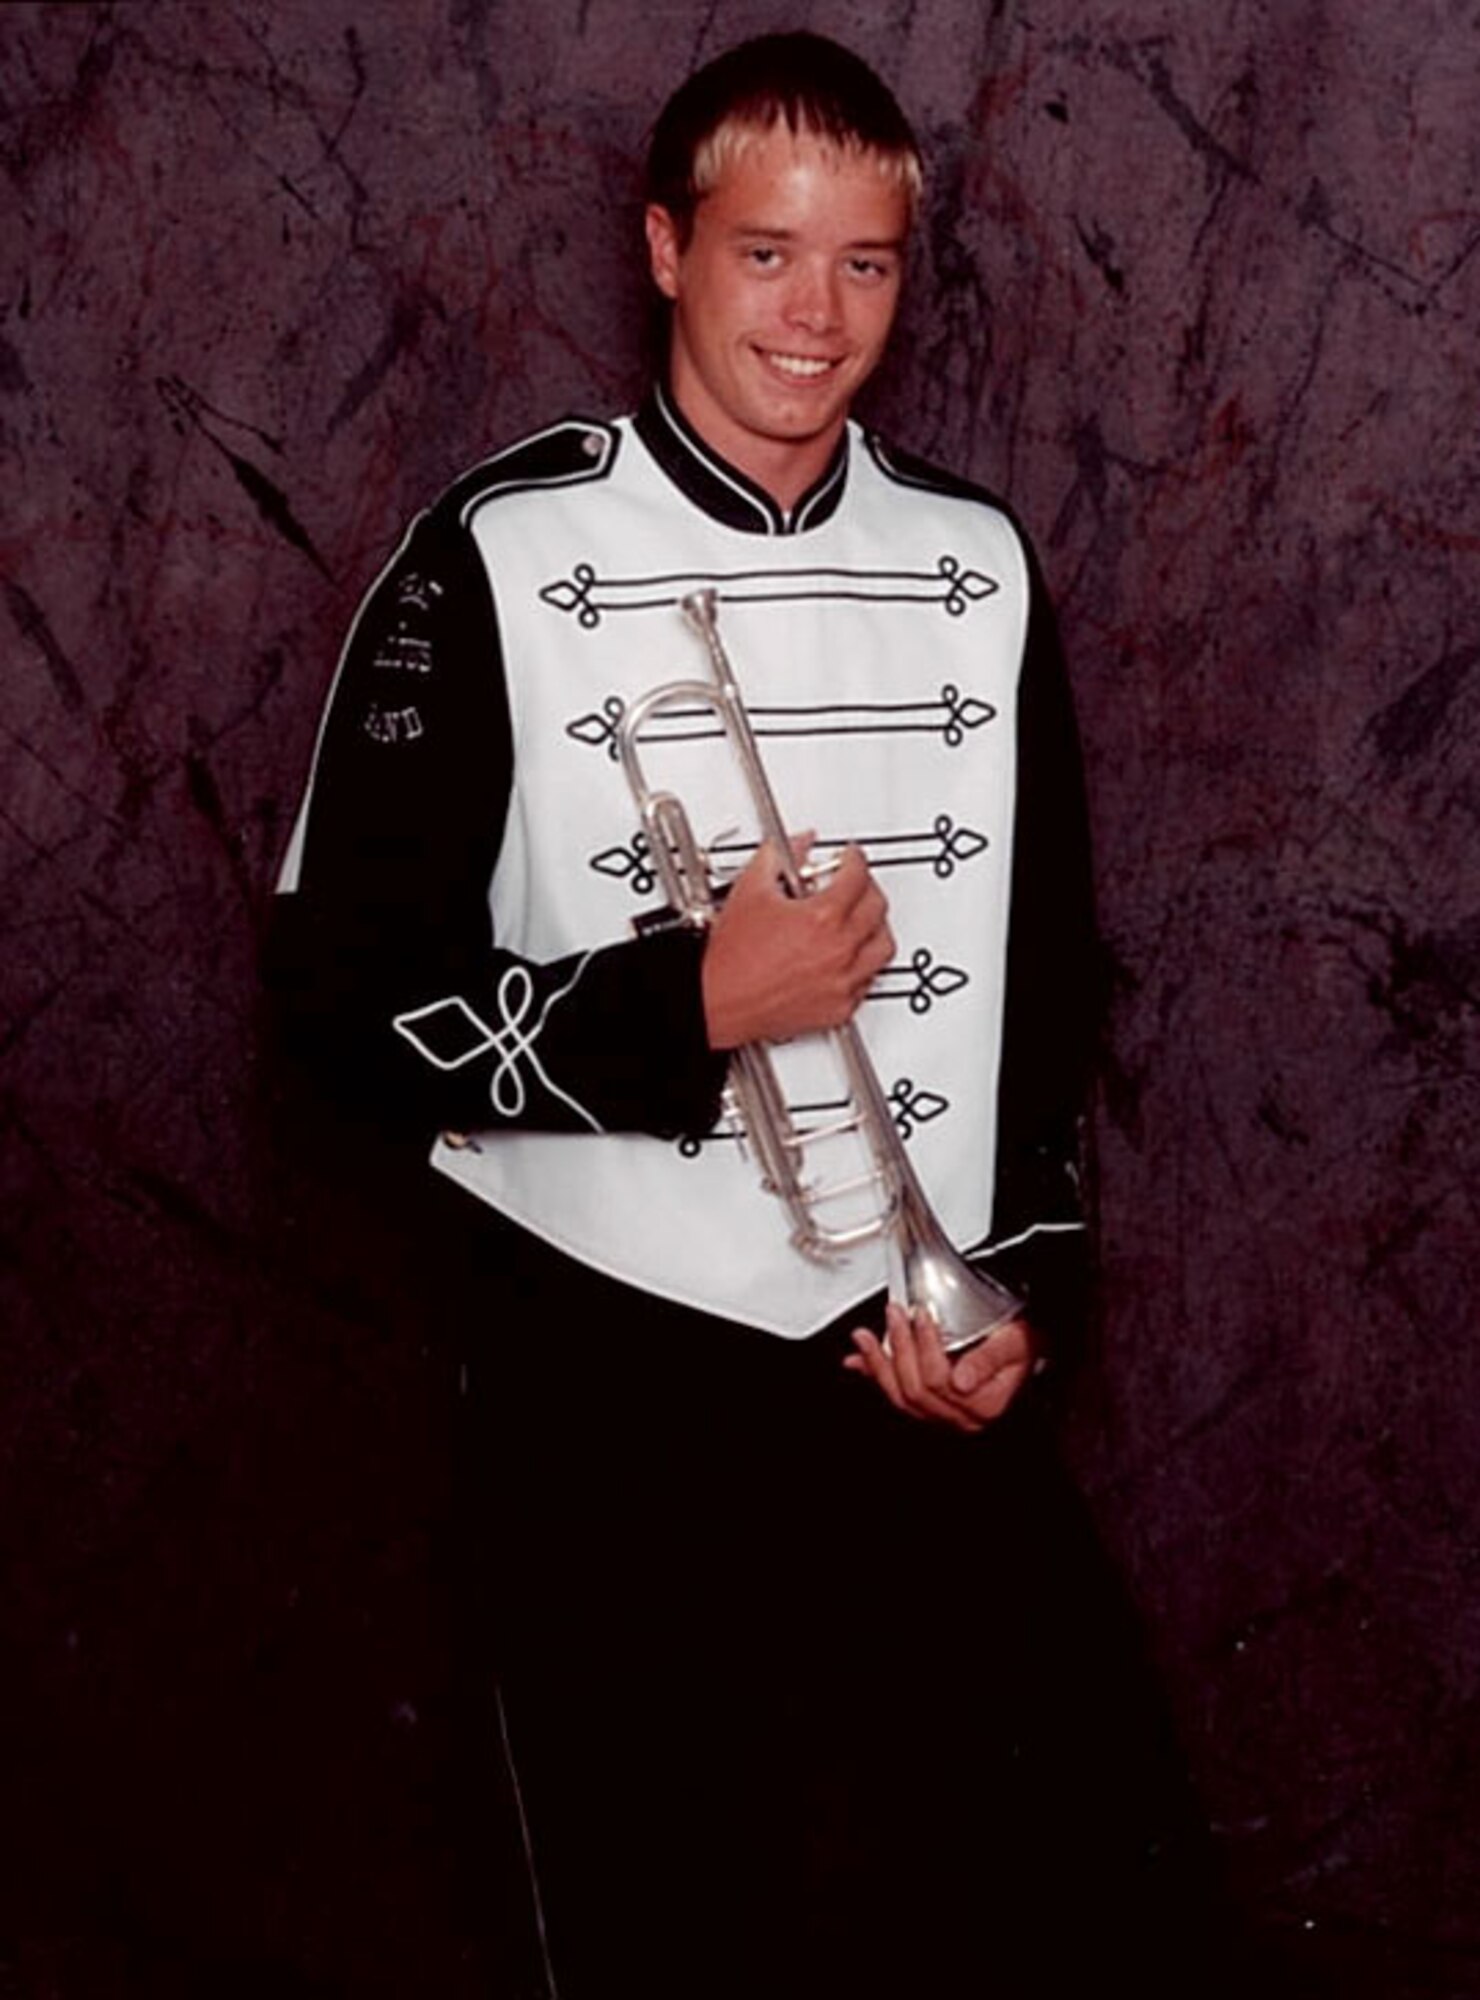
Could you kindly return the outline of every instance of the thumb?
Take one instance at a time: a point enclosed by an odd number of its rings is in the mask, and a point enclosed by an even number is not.
[[[962,1394],[971,1395],[986,1383],[999,1371],[999,1359],[991,1350],[990,1340],[979,1341],[956,1359],[953,1368],[954,1387]]]

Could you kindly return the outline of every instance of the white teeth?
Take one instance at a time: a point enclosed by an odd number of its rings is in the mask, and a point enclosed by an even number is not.
[[[800,378],[813,378],[827,372],[833,364],[829,360],[772,353],[769,358],[773,365],[785,372]]]

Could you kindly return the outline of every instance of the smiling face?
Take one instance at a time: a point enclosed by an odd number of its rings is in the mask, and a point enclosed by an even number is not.
[[[882,356],[898,302],[910,205],[906,190],[871,153],[841,150],[779,124],[740,147],[696,207],[687,243],[666,208],[649,207],[647,229],[653,277],[673,306],[669,383],[681,412],[708,443],[786,506],[791,506],[824,471],[854,398]]]

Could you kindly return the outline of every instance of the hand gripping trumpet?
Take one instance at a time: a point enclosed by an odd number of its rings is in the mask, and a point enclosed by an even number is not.
[[[732,1052],[727,1103],[760,1166],[763,1187],[782,1201],[792,1221],[794,1245],[807,1257],[829,1263],[862,1243],[884,1237],[891,1299],[932,1313],[948,1353],[962,1351],[1023,1312],[1022,1303],[1011,1291],[969,1266],[953,1249],[921,1189],[859,1031],[852,1021],[830,1033],[848,1086],[848,1103],[837,1119],[800,1131],[789,1109],[767,1045],[753,1042]],[[775,845],[786,890],[795,897],[813,893],[813,883],[798,862],[759,754],[748,714],[718,630],[715,591],[706,588],[682,599],[680,607],[705,646],[711,680],[666,682],[631,703],[617,732],[620,756],[666,896],[681,920],[705,930],[717,915],[720,892],[682,804],[673,793],[649,787],[638,750],[641,730],[665,707],[704,708],[715,713],[739,762],[763,836]],[[859,1133],[870,1164],[863,1174],[829,1184],[806,1179],[806,1154],[818,1142],[852,1132]],[[821,1218],[828,1205],[867,1186],[877,1190],[871,1214],[830,1227]]]

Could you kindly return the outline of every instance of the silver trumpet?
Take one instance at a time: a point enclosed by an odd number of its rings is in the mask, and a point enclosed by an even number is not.
[[[796,1128],[766,1044],[750,1043],[731,1054],[727,1105],[757,1159],[764,1188],[782,1201],[792,1222],[794,1246],[810,1258],[829,1263],[864,1242],[885,1237],[891,1299],[932,1313],[948,1353],[961,1352],[1024,1311],[1022,1301],[998,1282],[972,1269],[954,1250],[923,1194],[856,1024],[830,1031],[848,1087],[847,1107],[836,1118],[803,1132]],[[797,897],[815,892],[811,876],[796,860],[717,624],[715,591],[706,588],[683,598],[679,607],[704,643],[711,679],[658,685],[630,704],[618,729],[619,753],[666,897],[682,920],[702,930],[714,922],[721,892],[676,795],[648,786],[639,752],[640,733],[655,713],[676,706],[704,708],[716,714],[739,761],[763,837],[774,843],[786,889]],[[847,1133],[859,1133],[871,1164],[865,1172],[830,1184],[805,1179],[807,1149]],[[829,1227],[821,1218],[824,1208],[867,1187],[876,1190],[874,1210],[860,1219]]]

